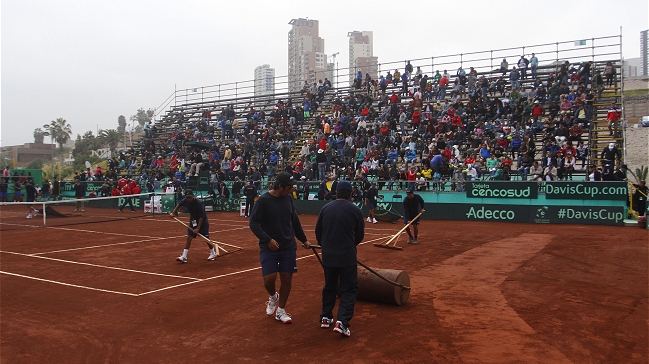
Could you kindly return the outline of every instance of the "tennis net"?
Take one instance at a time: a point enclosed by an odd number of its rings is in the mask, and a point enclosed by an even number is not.
[[[80,199],[69,199],[50,201],[20,202],[12,202],[0,203],[0,231],[13,230],[29,227],[60,226],[126,220],[148,217],[162,211],[153,209],[145,214],[144,205],[150,203],[151,194],[146,193],[137,195],[102,197],[92,197]],[[125,202],[130,198],[131,202],[130,206]]]

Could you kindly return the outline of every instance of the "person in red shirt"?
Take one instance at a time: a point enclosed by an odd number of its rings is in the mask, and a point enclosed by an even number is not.
[[[539,102],[538,100],[533,103],[535,104],[534,107],[532,109],[532,116],[536,119],[545,114],[545,111],[543,107]]]
[[[407,188],[410,189],[414,189],[415,187],[415,182],[417,177],[416,174],[416,167],[411,167],[409,171],[407,173],[407,178],[406,176],[407,182]]]
[[[614,128],[617,133],[618,127],[618,122],[621,116],[621,112],[619,108],[617,108],[617,106],[615,102],[613,102],[611,106],[608,110],[606,119],[608,122],[609,135],[613,136],[613,130]]]
[[[111,196],[120,196],[121,194],[121,193],[118,187],[114,187],[111,192]]]
[[[131,185],[130,183],[126,183],[121,189],[121,195],[126,196],[123,203],[119,207],[118,211],[121,212],[127,204],[131,209],[131,212],[135,212],[135,210],[132,204],[132,198],[129,196],[133,194],[132,190]]]

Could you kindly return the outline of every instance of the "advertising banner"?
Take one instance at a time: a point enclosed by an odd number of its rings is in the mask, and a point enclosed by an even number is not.
[[[463,204],[455,204],[449,209],[443,209],[448,212],[448,217],[444,219],[459,220],[499,221],[506,222],[529,222],[529,207],[522,205],[506,205],[484,204],[477,205]],[[435,209],[436,205],[431,207]]]
[[[584,181],[580,182],[576,181],[567,182],[564,181],[560,182],[546,182],[545,187],[546,199],[569,199],[592,200],[619,200],[626,201],[628,196],[627,183],[624,181],[590,182]]]
[[[513,181],[486,181],[482,182],[466,182],[466,194],[467,198],[510,198],[533,199],[538,198],[538,184],[535,182]]]
[[[536,223],[559,224],[583,224],[624,226],[625,208],[621,206],[530,206],[530,222]]]

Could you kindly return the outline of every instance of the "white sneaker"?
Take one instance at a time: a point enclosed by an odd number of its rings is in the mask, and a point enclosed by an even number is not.
[[[266,304],[266,314],[270,316],[274,314],[279,297],[279,294],[276,292],[274,296],[269,297],[269,299]]]
[[[34,217],[30,214],[25,217],[29,219],[33,218]]]
[[[215,253],[210,253],[210,254],[207,259],[209,260],[207,261],[213,261],[217,258],[217,254]]]
[[[378,222],[375,218],[374,220],[373,218],[372,223],[377,224]]]
[[[280,321],[285,324],[289,324],[292,323],[292,319],[290,314],[289,314],[283,309],[278,307],[275,316],[276,320]]]
[[[324,317],[322,318],[321,319],[321,328],[329,328],[333,321],[333,319],[325,317]]]
[[[366,221],[368,222],[372,222],[370,216],[369,218],[368,216]]]
[[[337,332],[346,337],[349,337],[351,334],[349,328],[342,323],[341,321],[337,321],[334,329],[332,330],[336,332]]]
[[[176,260],[177,261],[183,263],[187,263],[187,258],[188,257],[180,255],[182,256],[177,257]]]

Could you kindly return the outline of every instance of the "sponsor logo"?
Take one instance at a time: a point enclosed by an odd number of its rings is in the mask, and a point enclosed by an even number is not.
[[[560,208],[557,213],[557,217],[561,219],[589,220],[611,221],[617,223],[619,223],[624,220],[624,214],[620,211],[610,211],[605,208],[594,209],[590,208],[587,210],[581,210],[570,208]]]
[[[580,199],[625,199],[628,192],[627,187],[625,183],[607,182],[576,183],[566,182],[549,182],[545,184],[546,198]]]
[[[550,223],[550,221],[548,218],[548,213],[549,209],[546,205],[541,207],[537,208],[534,220],[536,224],[537,223]]]
[[[500,220],[513,220],[516,216],[515,212],[511,210],[501,209],[487,209],[483,207],[476,209],[472,206],[469,211],[465,214],[468,219],[477,219]]]
[[[525,182],[514,182],[509,181],[505,182],[473,183],[468,183],[466,192],[468,198],[527,198],[534,199],[538,197],[538,189],[537,184]]]

